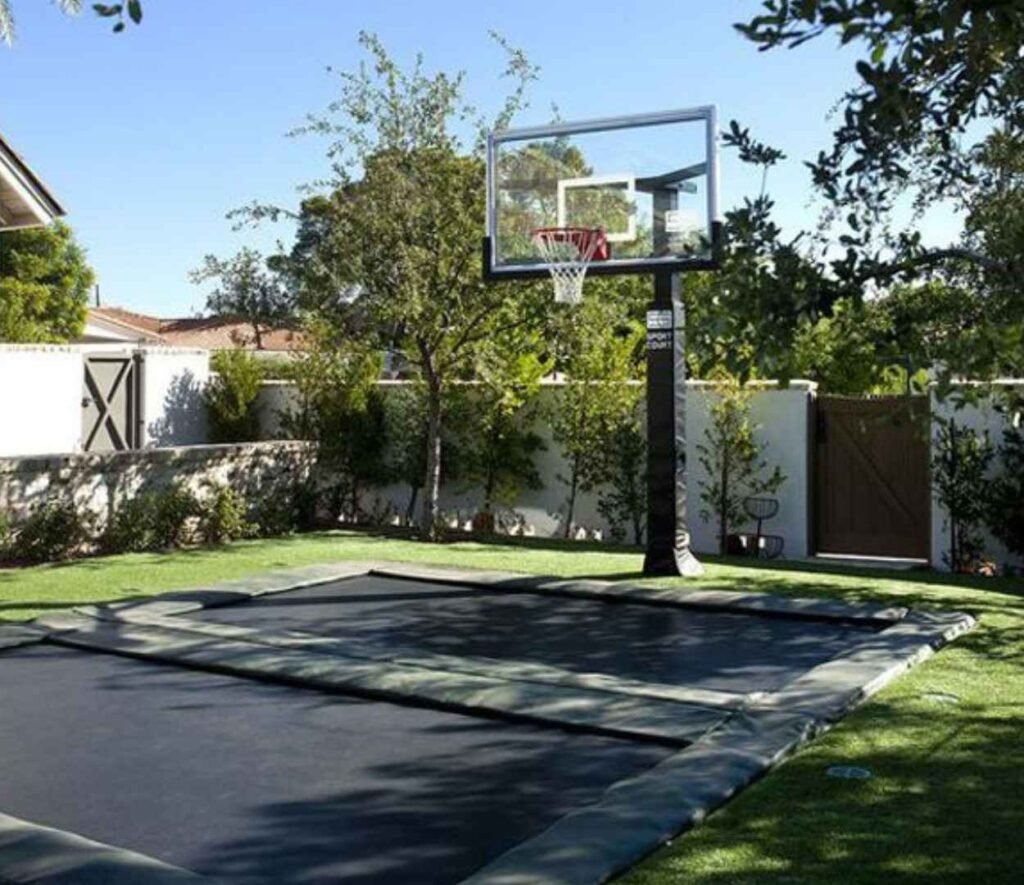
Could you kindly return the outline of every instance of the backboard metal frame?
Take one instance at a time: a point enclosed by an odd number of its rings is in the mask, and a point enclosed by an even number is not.
[[[681,272],[691,270],[716,270],[719,266],[718,254],[721,238],[718,197],[719,187],[718,135],[717,107],[711,105],[702,107],[553,124],[505,130],[489,133],[487,144],[486,189],[487,206],[486,233],[483,242],[483,277],[489,281],[544,278],[550,274],[548,266],[540,263],[496,265],[497,216],[495,211],[497,190],[496,173],[498,149],[507,142],[555,137],[677,123],[704,121],[706,134],[707,178],[707,217],[710,221],[711,255],[691,258],[678,257],[609,259],[591,264],[587,275],[645,274]]]

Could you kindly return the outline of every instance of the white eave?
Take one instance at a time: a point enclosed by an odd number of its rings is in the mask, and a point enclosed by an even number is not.
[[[14,150],[0,136],[0,231],[48,225],[57,218],[65,214],[63,208],[43,182]]]

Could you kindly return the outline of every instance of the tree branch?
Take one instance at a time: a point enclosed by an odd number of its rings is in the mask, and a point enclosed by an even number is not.
[[[949,247],[941,249],[933,250],[890,264],[878,264],[873,266],[870,271],[858,275],[854,281],[859,284],[871,280],[888,279],[899,274],[912,271],[922,267],[928,267],[954,260],[969,262],[989,271],[1006,274],[1015,274],[1019,272],[1014,263],[994,258],[963,247]]]

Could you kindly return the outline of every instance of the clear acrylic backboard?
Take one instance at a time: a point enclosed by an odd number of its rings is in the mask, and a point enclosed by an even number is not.
[[[658,271],[714,268],[718,210],[717,112],[713,106],[500,131],[489,136],[487,160],[487,229],[484,247],[485,271],[489,278],[526,278],[544,275],[551,270],[536,242],[537,231],[556,227],[601,230],[609,247],[590,261],[590,274],[649,273]]]

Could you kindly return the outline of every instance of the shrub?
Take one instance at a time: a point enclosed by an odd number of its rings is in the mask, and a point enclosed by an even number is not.
[[[246,442],[259,439],[259,410],[255,407],[263,376],[258,359],[243,350],[220,351],[211,359],[211,367],[216,374],[210,379],[203,393],[208,415],[210,441],[216,443]]]
[[[195,495],[183,485],[175,484],[163,490],[144,493],[124,502],[114,511],[100,542],[101,549],[108,553],[154,551],[184,546],[193,540],[192,524],[196,518],[202,516],[202,509]]]
[[[150,493],[137,496],[122,503],[112,514],[100,539],[100,549],[106,553],[124,553],[141,552],[153,549],[153,530],[154,494]]]
[[[1019,556],[1024,556],[1024,428],[1012,427],[1004,431],[1002,441],[998,450],[1000,472],[992,481],[987,497],[989,502],[985,519],[993,535],[1001,541],[1008,551]]]
[[[266,495],[260,499],[255,506],[252,515],[255,532],[259,537],[272,537],[286,535],[311,526],[316,508],[316,497],[308,483],[296,483],[291,489],[279,489],[273,494]]]
[[[152,540],[154,549],[165,549],[188,545],[193,539],[191,524],[193,519],[200,516],[202,512],[201,507],[195,495],[183,485],[176,484],[154,494],[154,508],[152,516]]]
[[[205,544],[220,544],[231,541],[254,536],[257,527],[247,520],[247,506],[242,497],[228,486],[214,485],[209,499],[202,504],[199,522],[199,530]]]
[[[974,571],[983,557],[984,549],[980,526],[984,518],[987,503],[986,474],[994,453],[992,445],[988,437],[956,423],[954,419],[937,418],[938,428],[933,444],[932,471],[932,483],[936,494],[946,511],[945,525],[949,532],[949,549],[943,558],[952,571]]]
[[[27,562],[44,562],[65,560],[78,553],[90,539],[91,518],[78,511],[72,502],[47,503],[35,510],[27,519],[16,528],[10,547],[11,558]]]

